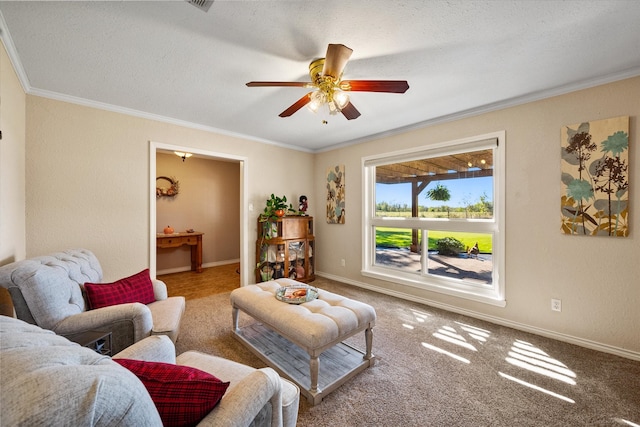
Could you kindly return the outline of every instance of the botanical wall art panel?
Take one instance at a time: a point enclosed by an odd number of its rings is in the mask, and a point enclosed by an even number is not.
[[[326,184],[327,192],[327,198],[326,211],[327,223],[332,224],[345,224],[345,166],[343,165],[327,168],[327,180]]]
[[[582,123],[564,127],[561,133],[561,189],[561,229],[564,234],[623,237],[629,235],[629,207],[628,203],[629,185],[629,116]]]

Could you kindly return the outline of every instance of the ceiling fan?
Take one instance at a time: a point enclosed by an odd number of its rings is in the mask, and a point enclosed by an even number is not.
[[[348,92],[352,91],[371,92],[403,93],[409,89],[408,82],[403,80],[342,80],[342,74],[345,66],[351,55],[353,50],[341,44],[329,44],[325,58],[314,59],[309,66],[309,75],[312,82],[281,82],[253,81],[245,84],[249,87],[259,87],[272,86],[313,88],[314,90],[306,94],[279,115],[281,117],[289,117],[306,105],[314,112],[318,110],[324,105],[328,106],[330,115],[340,112],[349,120],[358,118],[361,114],[350,101]]]

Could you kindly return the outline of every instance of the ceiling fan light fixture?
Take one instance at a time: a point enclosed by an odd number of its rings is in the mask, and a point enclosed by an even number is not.
[[[350,101],[349,96],[347,93],[341,90],[337,89],[335,89],[333,93],[333,100],[337,107],[341,110],[347,105],[348,105]]]
[[[327,104],[329,111],[329,113],[330,115],[334,115],[338,114],[341,110],[338,108],[337,104],[333,101],[328,103]]]
[[[321,90],[317,90],[312,92],[310,96],[310,102],[307,104],[307,108],[311,111],[315,113],[320,109],[322,105],[326,103],[326,98],[324,94]]]

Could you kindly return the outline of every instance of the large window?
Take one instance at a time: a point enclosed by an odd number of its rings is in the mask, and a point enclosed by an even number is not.
[[[399,152],[363,158],[364,186],[364,228],[363,274],[380,279],[448,294],[501,306],[505,306],[503,277],[504,261],[504,131],[492,134]]]

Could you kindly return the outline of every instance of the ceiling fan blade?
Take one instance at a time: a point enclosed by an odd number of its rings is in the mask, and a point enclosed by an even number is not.
[[[358,118],[361,114],[350,101],[345,107],[341,109],[342,114],[349,120],[352,120]]]
[[[339,86],[344,90],[356,91],[377,92],[404,93],[408,90],[409,86],[407,81],[402,80],[352,80],[348,81],[342,81]]]
[[[281,117],[288,117],[292,115],[300,109],[310,102],[311,98],[310,96],[312,92],[306,94],[301,98],[284,111],[278,115]]]
[[[280,82],[258,81],[247,82],[245,86],[252,87],[270,87],[274,86],[281,87],[309,87],[313,84],[309,82]]]
[[[352,54],[353,50],[341,44],[329,44],[326,54],[322,75],[325,76],[327,75],[336,78],[340,77],[347,62]]]

